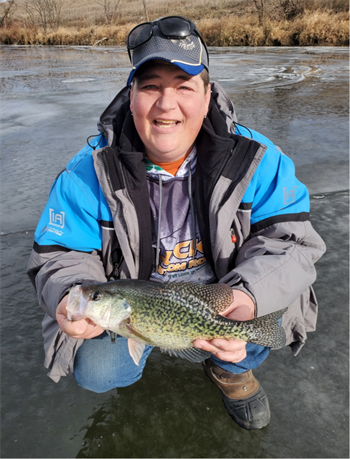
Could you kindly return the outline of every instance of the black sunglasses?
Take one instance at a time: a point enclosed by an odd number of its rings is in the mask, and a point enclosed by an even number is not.
[[[194,32],[201,40],[205,48],[209,60],[209,54],[205,43],[200,33],[193,22],[180,16],[170,16],[151,22],[147,22],[137,25],[129,34],[127,40],[127,46],[130,59],[131,60],[130,50],[132,50],[145,43],[153,36],[153,27],[157,25],[162,36],[169,39],[179,39],[188,37]]]

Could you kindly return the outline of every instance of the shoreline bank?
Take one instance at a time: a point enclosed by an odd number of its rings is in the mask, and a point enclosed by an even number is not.
[[[292,21],[266,20],[261,26],[257,21],[256,17],[251,16],[199,19],[196,23],[208,46],[216,46],[220,47],[229,46],[349,46],[349,19],[346,13],[335,14],[319,11],[307,12],[302,16]],[[62,26],[54,30],[44,32],[39,26],[26,27],[17,23],[0,29],[0,44],[13,45],[73,45],[102,46],[125,45],[127,34],[138,22],[129,22],[119,25],[96,25],[76,27],[72,26]]]

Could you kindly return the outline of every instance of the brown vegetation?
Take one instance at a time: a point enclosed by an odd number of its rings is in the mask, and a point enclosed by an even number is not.
[[[137,23],[166,15],[182,15],[194,20],[209,46],[291,46],[304,45],[349,46],[349,8],[347,0],[179,0],[170,7],[168,2],[159,0],[15,0],[16,7],[0,29],[0,44],[88,45],[115,45],[124,44],[128,33]],[[31,7],[36,1],[47,2],[61,6],[59,19],[52,25],[42,23]],[[0,4],[4,11],[6,4]],[[0,8],[0,20],[3,13]]]

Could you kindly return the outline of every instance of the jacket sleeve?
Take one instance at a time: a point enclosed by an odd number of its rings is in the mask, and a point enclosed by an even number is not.
[[[309,220],[309,197],[307,189],[296,177],[293,162],[270,143],[260,164],[243,198],[243,207],[251,212],[250,234],[239,250],[233,272],[229,273],[226,280],[233,279],[239,280],[238,288],[246,291],[254,298],[256,305],[256,315],[261,316],[288,307],[312,285],[316,278],[315,262],[321,257],[325,250],[325,245],[323,241],[313,228]]]
[[[105,282],[106,278],[100,252],[102,243],[100,226],[101,214],[100,190],[94,170],[91,156],[87,147],[71,161],[63,172],[57,177],[51,190],[49,198],[41,217],[35,233],[34,245],[28,265],[27,272],[37,293],[39,304],[46,313],[43,323],[44,346],[46,355],[45,366],[51,369],[51,377],[57,382],[61,376],[71,372],[75,353],[84,340],[77,340],[66,335],[59,329],[55,316],[57,305],[73,284],[87,282]]]

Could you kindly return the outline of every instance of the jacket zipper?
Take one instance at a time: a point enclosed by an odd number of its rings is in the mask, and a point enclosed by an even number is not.
[[[220,172],[217,176],[212,187],[211,193],[210,196],[211,196],[214,189],[216,185],[219,178],[220,176],[221,178],[222,173],[226,167],[227,167],[233,156],[233,149],[231,149],[229,155],[227,159],[223,165],[220,170]],[[219,208],[218,206],[218,211],[216,212],[215,216],[216,226],[218,223],[218,213],[221,207],[221,202]]]
[[[227,159],[226,160],[220,169],[216,176],[211,190],[210,195],[211,196],[214,189],[219,179],[222,175],[222,173],[232,159],[234,150],[232,149],[231,149]]]
[[[110,177],[108,171],[108,167],[105,154],[105,151],[102,151],[102,159],[100,159],[102,166],[106,176],[108,186],[112,195],[115,200],[117,200],[117,197],[113,189]],[[125,175],[124,170],[122,165],[119,160],[120,169],[125,192],[131,202],[131,198],[126,185]],[[117,273],[119,277],[119,269],[124,259],[123,253],[120,262],[113,266],[112,277]],[[129,240],[129,232],[126,224],[126,227],[119,219],[120,225]],[[125,222],[126,223],[126,219]]]
[[[232,243],[236,243],[237,241],[237,237],[233,228],[232,226],[230,230],[231,235],[231,239]]]
[[[108,186],[113,197],[116,197],[113,189],[108,171],[107,163],[106,160],[105,156],[105,152],[102,150],[101,152],[102,158],[100,158],[100,161],[101,163],[106,176]]]
[[[115,192],[113,189],[110,177],[108,171],[107,161],[106,160],[104,151],[102,151],[102,159],[99,160],[102,164],[107,180],[108,185],[111,192],[114,198],[116,198]],[[130,195],[127,188],[126,183],[125,175],[123,166],[119,160],[120,170],[121,174],[125,192],[130,200],[131,201]]]
[[[108,168],[106,163],[105,152],[101,150],[101,154],[102,158],[100,156],[99,160],[105,173],[108,185],[111,193],[116,200],[116,196],[111,183],[110,177],[108,173]],[[118,277],[119,273],[119,268],[124,257],[122,255],[122,258],[120,262],[113,265],[113,269],[110,277],[110,281]],[[122,224],[121,227],[123,227]]]

